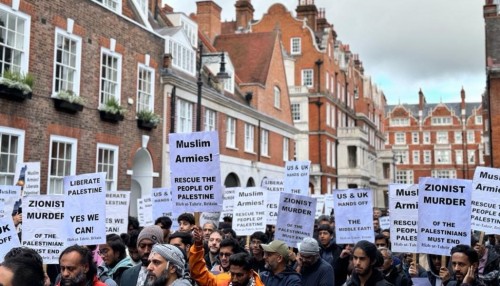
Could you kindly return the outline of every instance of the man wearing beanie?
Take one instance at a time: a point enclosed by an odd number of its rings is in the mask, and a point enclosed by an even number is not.
[[[346,281],[345,286],[351,286],[370,285],[377,286],[393,286],[385,280],[383,274],[378,269],[383,263],[383,257],[374,243],[364,240],[363,240],[356,243],[353,250],[352,260],[353,264],[353,271],[351,277]]]
[[[120,286],[143,286],[145,282],[148,273],[147,269],[149,256],[154,245],[158,243],[164,243],[163,238],[163,230],[158,225],[154,225],[145,227],[139,234],[137,240],[137,249],[139,254],[141,258],[142,263],[126,270],[123,274],[120,282]]]
[[[265,286],[301,286],[302,284],[300,274],[298,273],[288,265],[289,259],[289,252],[288,247],[285,242],[279,240],[275,240],[268,244],[261,244],[264,251],[264,259],[266,263],[265,266],[267,270],[260,273],[260,277]]]
[[[332,286],[334,286],[334,275],[332,266],[320,257],[319,253],[320,249],[317,241],[313,238],[309,237],[305,237],[299,246],[299,254],[295,268],[302,276],[302,285]]]
[[[170,244],[157,244],[153,246],[149,259],[150,262],[147,268],[148,272],[145,286],[150,286],[154,285],[163,286],[191,286],[191,282],[187,279],[184,279],[185,263],[184,255],[178,247]]]
[[[333,233],[333,229],[328,225],[324,224],[318,226],[318,237],[320,248],[320,254],[321,258],[331,265],[334,269],[335,285],[343,285],[347,278],[348,268],[349,264],[349,260],[351,253],[348,249],[344,249],[335,242],[335,239]]]

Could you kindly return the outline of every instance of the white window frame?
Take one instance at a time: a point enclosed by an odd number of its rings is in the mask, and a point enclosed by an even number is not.
[[[285,137],[283,137],[283,161],[289,161],[289,140],[290,142],[289,138]]]
[[[437,178],[444,178],[455,179],[456,177],[456,170],[442,170],[438,169],[436,170],[432,170],[431,175],[432,173],[432,177]]]
[[[424,150],[423,153],[423,163],[426,164],[431,164],[432,160],[432,154],[431,150]]]
[[[459,144],[463,143],[462,132],[463,131],[455,131],[454,134],[454,142],[455,144]]]
[[[476,159],[476,150],[467,150],[467,162],[470,164],[475,164],[476,160],[475,157]]]
[[[314,86],[314,70],[312,69],[303,69],[301,72],[301,85],[306,87],[311,88]]]
[[[292,103],[291,106],[292,117],[293,121],[300,121],[301,119],[301,107],[300,103]]]
[[[406,143],[406,133],[404,132],[396,132],[395,135],[394,139],[395,141],[395,145],[405,145]]]
[[[47,194],[64,194],[63,189],[63,178],[66,176],[75,175],[76,173],[77,156],[78,140],[75,138],[66,137],[55,135],[50,135],[49,156],[47,186]],[[65,172],[61,175],[51,174],[51,170],[54,168],[58,168],[58,166],[53,166],[53,144],[57,143],[66,144],[71,144],[71,151],[69,165],[69,172]],[[56,180],[59,181],[58,186],[54,186],[52,180]],[[67,160],[67,158],[54,158],[59,161]],[[57,188],[57,190],[53,190],[53,188]]]
[[[412,132],[412,144],[419,144],[419,133],[417,132]]]
[[[216,111],[213,110],[208,108],[205,108],[204,126],[204,130],[207,131],[215,131],[217,127],[217,115]]]
[[[412,153],[412,158],[413,164],[420,164],[420,151],[418,150],[413,150]]]
[[[435,160],[435,164],[451,164],[451,150],[445,149],[441,150],[441,149],[434,151]]]
[[[292,37],[290,40],[290,54],[293,55],[300,55],[301,53],[301,38],[299,37]]]
[[[281,106],[281,90],[278,86],[274,86],[274,107],[279,109]]]
[[[431,120],[431,125],[436,126],[445,126],[450,125],[452,124],[452,120],[451,117],[432,117]]]
[[[226,122],[226,147],[231,148],[236,148],[236,126],[237,122],[235,118],[228,116]]]
[[[107,8],[119,14],[123,13],[122,12],[122,1],[120,0],[94,0],[92,1],[96,2],[102,6]]]
[[[334,168],[336,168],[336,143],[332,141],[331,148],[331,166]]]
[[[413,184],[414,182],[413,171],[411,170],[397,170],[396,172],[396,176],[395,180],[397,184]]]
[[[166,40],[167,53],[170,53],[172,56],[172,63],[173,67],[177,68],[193,76],[195,75],[196,71],[196,53],[191,45],[187,46],[171,37],[167,37]]]
[[[468,144],[472,144],[475,143],[475,131],[473,130],[467,130],[467,142]]]
[[[390,121],[390,126],[396,127],[397,126],[410,126],[410,122],[409,118],[391,118]]]
[[[182,99],[176,99],[176,133],[188,133],[193,132],[193,103],[189,101]]]
[[[449,143],[448,136],[448,132],[446,131],[437,131],[436,134],[436,144],[447,144]]]
[[[331,107],[330,103],[326,103],[326,124],[327,126],[331,126]]]
[[[102,108],[111,95],[112,96],[115,97],[118,102],[121,102],[122,64],[122,55],[116,52],[114,52],[106,48],[102,47],[100,57],[100,79],[99,102],[99,107]],[[103,59],[105,57],[110,57],[116,61],[116,70],[106,65],[105,69]],[[103,72],[104,68],[109,74],[104,77]],[[114,86],[114,92],[108,90]]]
[[[57,27],[55,30],[54,54],[53,71],[53,79],[52,96],[56,96],[61,91],[71,91],[79,96],[80,94],[81,70],[82,46],[82,41],[81,37],[69,33]],[[66,38],[75,45],[74,60],[70,59],[66,60],[70,62],[74,61],[74,66],[67,62],[57,62],[58,56],[58,40],[60,36],[64,44]],[[58,70],[59,70],[58,66],[61,66],[62,74],[57,77]],[[68,55],[69,58],[72,55]],[[63,51],[64,53],[68,51]]]
[[[254,151],[254,142],[255,126],[251,124],[245,123],[245,132],[244,136],[245,140],[244,147],[245,152],[248,152],[253,153]]]
[[[462,164],[464,163],[463,158],[463,150],[455,150],[455,160],[456,164]]]
[[[336,109],[335,105],[332,105],[331,112],[331,126],[335,128],[336,126]]]
[[[423,132],[423,144],[431,144],[431,133],[429,132]]]
[[[269,155],[269,131],[265,129],[261,129],[261,155],[264,156],[268,157]]]
[[[101,143],[97,143],[96,154],[96,172],[106,172],[106,185],[107,191],[117,191],[118,167],[119,146],[107,144]],[[99,159],[100,151],[102,150],[105,152],[112,152],[112,158],[108,158],[108,162],[100,162]],[[112,166],[113,170],[111,173],[104,171],[108,166]]]
[[[326,140],[327,145],[326,147],[327,155],[326,153],[327,161],[327,166],[330,167],[331,165],[331,142],[330,140]]]
[[[476,115],[475,118],[475,124],[478,125],[482,125],[483,123],[483,117],[480,115]]]
[[[137,85],[137,107],[136,111],[146,110],[150,111],[154,111],[154,101],[155,87],[154,83],[155,77],[155,70],[143,64],[138,64]],[[143,77],[144,74],[147,77]]]
[[[14,180],[17,163],[23,163],[24,157],[25,131],[23,130],[5,127],[0,127],[0,148],[0,155],[2,158],[6,158],[6,164],[4,160],[5,170],[0,169],[0,185],[14,185]],[[10,142],[8,149],[9,149],[7,153],[3,152],[4,149],[2,145],[1,147],[2,139],[4,135],[11,137],[17,137],[17,150],[11,150]],[[14,155],[16,157],[15,163],[10,161]]]
[[[16,26],[15,30],[11,30],[8,24],[6,24],[6,30],[5,35],[7,35],[7,39],[4,39],[4,43],[0,44],[0,50],[4,49],[2,54],[6,55],[6,50],[10,50],[12,55],[11,60],[8,64],[11,66],[8,69],[14,71],[24,74],[28,73],[29,65],[30,43],[30,37],[31,17],[28,15],[18,11],[14,10],[10,7],[0,3],[0,10],[4,12],[8,18],[3,22],[8,23],[10,19],[11,16],[17,17]],[[3,60],[0,64],[0,74],[3,74],[3,70],[8,70],[5,66],[7,63]],[[19,20],[25,21],[21,32],[17,25]],[[16,58],[14,51],[21,55]],[[14,37],[13,44],[9,39],[13,36]],[[16,63],[13,62],[17,59]]]

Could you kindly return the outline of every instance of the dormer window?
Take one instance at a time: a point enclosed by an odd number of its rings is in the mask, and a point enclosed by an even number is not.
[[[121,2],[123,1],[119,0],[94,0],[94,1],[99,3],[105,7],[115,12],[120,13],[121,13]],[[148,1],[146,0],[138,0],[141,1]]]
[[[301,54],[301,38],[297,37],[293,37],[295,38],[291,38],[291,47],[290,52],[291,50],[291,55],[297,55]]]

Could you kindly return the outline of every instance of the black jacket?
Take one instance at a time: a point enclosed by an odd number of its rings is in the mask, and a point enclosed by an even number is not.
[[[378,270],[373,268],[372,273],[372,274],[368,280],[365,284],[365,286],[393,286],[393,284],[389,283],[386,279],[385,281],[383,274]],[[356,273],[353,273],[351,277],[346,282],[344,285],[349,286],[360,286],[361,284],[359,278]]]
[[[322,258],[319,258],[317,262],[309,268],[302,268],[301,270],[302,280],[302,284],[310,286],[314,285],[315,286],[334,286],[334,274],[332,266]]]
[[[386,280],[395,286],[408,286],[413,284],[411,282],[401,270],[394,266],[390,266],[392,267],[388,271],[383,273]]]
[[[347,277],[349,262],[349,256],[340,259],[340,255],[342,251],[342,247],[335,243],[334,237],[332,238],[328,246],[326,247],[320,246],[320,257],[330,264],[334,270],[335,285],[342,285],[346,282]]]
[[[301,277],[296,271],[289,267],[287,267],[284,271],[279,273],[276,275],[269,271],[265,271],[260,273],[260,277],[262,281],[265,286],[302,286]],[[311,286],[313,285],[308,285]]]

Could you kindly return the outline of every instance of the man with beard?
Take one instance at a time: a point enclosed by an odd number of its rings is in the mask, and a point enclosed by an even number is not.
[[[412,285],[408,277],[399,269],[393,265],[393,257],[392,253],[388,248],[384,247],[380,247],[378,248],[382,255],[384,261],[382,265],[379,270],[383,273],[386,280],[395,286],[407,286]]]
[[[378,251],[374,243],[364,240],[363,240],[356,243],[354,247],[352,258],[353,270],[351,277],[345,283],[346,286],[358,286],[362,285],[379,286],[393,286],[385,280],[383,274],[377,269],[382,265],[383,261],[382,255]]]
[[[251,258],[248,254],[243,252],[232,255],[229,260],[230,266],[230,277],[231,281],[228,286],[264,286],[258,274],[252,269],[251,264]]]
[[[332,286],[334,286],[334,274],[332,266],[330,264],[320,257],[319,253],[320,249],[317,241],[313,238],[309,237],[305,237],[299,246],[299,254],[295,270],[302,275],[302,285]]]
[[[218,256],[220,249],[220,243],[222,242],[223,234],[220,230],[214,230],[210,235],[208,242],[207,247],[205,247],[205,253],[206,253],[204,257],[208,269],[211,269],[220,263]]]
[[[477,275],[477,271],[478,267],[479,259],[477,252],[472,248],[466,245],[461,244],[456,246],[451,249],[451,261],[454,278],[449,282],[448,282],[447,286],[466,285],[473,286],[484,285]]]
[[[261,245],[264,251],[264,256],[267,271],[261,272],[260,276],[265,286],[302,286],[300,275],[288,265],[289,259],[289,252],[288,247],[285,242],[279,240],[275,240],[270,243]]]
[[[97,275],[97,268],[93,260],[93,258],[89,249],[85,247],[77,245],[73,245],[65,249],[60,255],[59,260],[59,264],[61,271],[61,273],[56,282],[56,286],[86,286],[90,285],[95,286],[106,286],[106,284],[98,280]]]
[[[191,286],[191,282],[187,279],[184,279],[185,265],[184,255],[180,249],[176,246],[167,244],[157,244],[153,246],[149,259],[148,272],[145,286]]]
[[[122,275],[120,283],[120,286],[143,286],[145,282],[148,273],[147,269],[149,257],[153,246],[158,243],[164,243],[163,239],[164,235],[163,231],[158,225],[154,225],[145,227],[139,234],[137,241],[137,249],[141,258],[142,263],[126,270]]]

